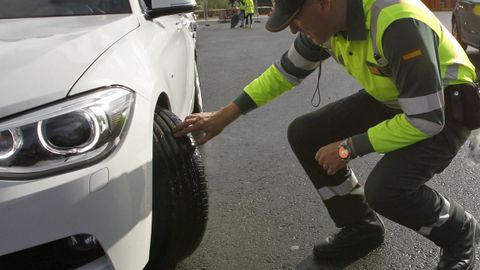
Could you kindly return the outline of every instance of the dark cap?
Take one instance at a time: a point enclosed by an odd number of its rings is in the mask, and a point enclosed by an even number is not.
[[[271,16],[268,20],[266,24],[266,29],[271,32],[277,32],[285,29],[297,14],[302,6],[306,0],[275,0],[275,5],[274,3],[273,11]]]

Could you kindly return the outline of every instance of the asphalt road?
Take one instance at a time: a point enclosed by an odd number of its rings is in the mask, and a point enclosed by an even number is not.
[[[335,229],[317,193],[291,151],[287,139],[286,132],[288,125],[294,118],[315,109],[310,103],[316,84],[316,76],[309,76],[303,84],[269,104],[242,117],[224,130],[222,134],[211,141],[201,149],[205,159],[206,171],[209,183],[210,207],[208,227],[203,241],[197,251],[178,266],[179,270],[206,269],[210,270],[321,269],[432,269],[438,261],[439,249],[423,237],[386,219],[386,243],[363,258],[325,264],[313,263],[310,256],[314,244]],[[264,21],[254,24],[254,30],[230,29],[229,25],[210,22],[210,27],[201,22],[198,28],[198,57],[205,110],[216,110],[225,105],[239,95],[245,85],[261,73],[289,47],[294,38],[289,32],[271,33],[264,30]],[[433,177],[429,184],[445,195],[459,202],[476,217],[480,218],[479,176],[480,164],[474,164],[467,158],[466,146],[442,174]],[[332,60],[328,60],[324,65],[320,86],[323,105],[355,92],[361,88]],[[358,178],[363,183],[380,155],[374,154],[350,162]],[[476,50],[468,51],[478,68],[480,65],[480,55]],[[450,13],[437,13],[450,29]]]

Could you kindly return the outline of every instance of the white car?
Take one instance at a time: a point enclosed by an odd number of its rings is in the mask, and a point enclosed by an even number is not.
[[[194,0],[4,0],[0,0],[0,269],[124,269],[128,270],[170,268],[194,251],[202,239],[207,219],[207,190],[200,156],[191,137],[173,138],[171,131],[180,118],[203,109],[195,58],[195,41]]]

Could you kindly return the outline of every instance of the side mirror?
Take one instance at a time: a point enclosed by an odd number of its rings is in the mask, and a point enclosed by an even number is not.
[[[151,9],[147,9],[145,15],[146,19],[151,19],[162,16],[182,13],[186,13],[193,12],[196,6],[196,0],[151,0]]]

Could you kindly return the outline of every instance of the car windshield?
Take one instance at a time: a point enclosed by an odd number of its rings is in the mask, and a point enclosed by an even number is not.
[[[0,19],[18,18],[41,17],[69,16],[88,15],[101,15],[108,14],[131,13],[130,5],[128,0],[0,0]]]

